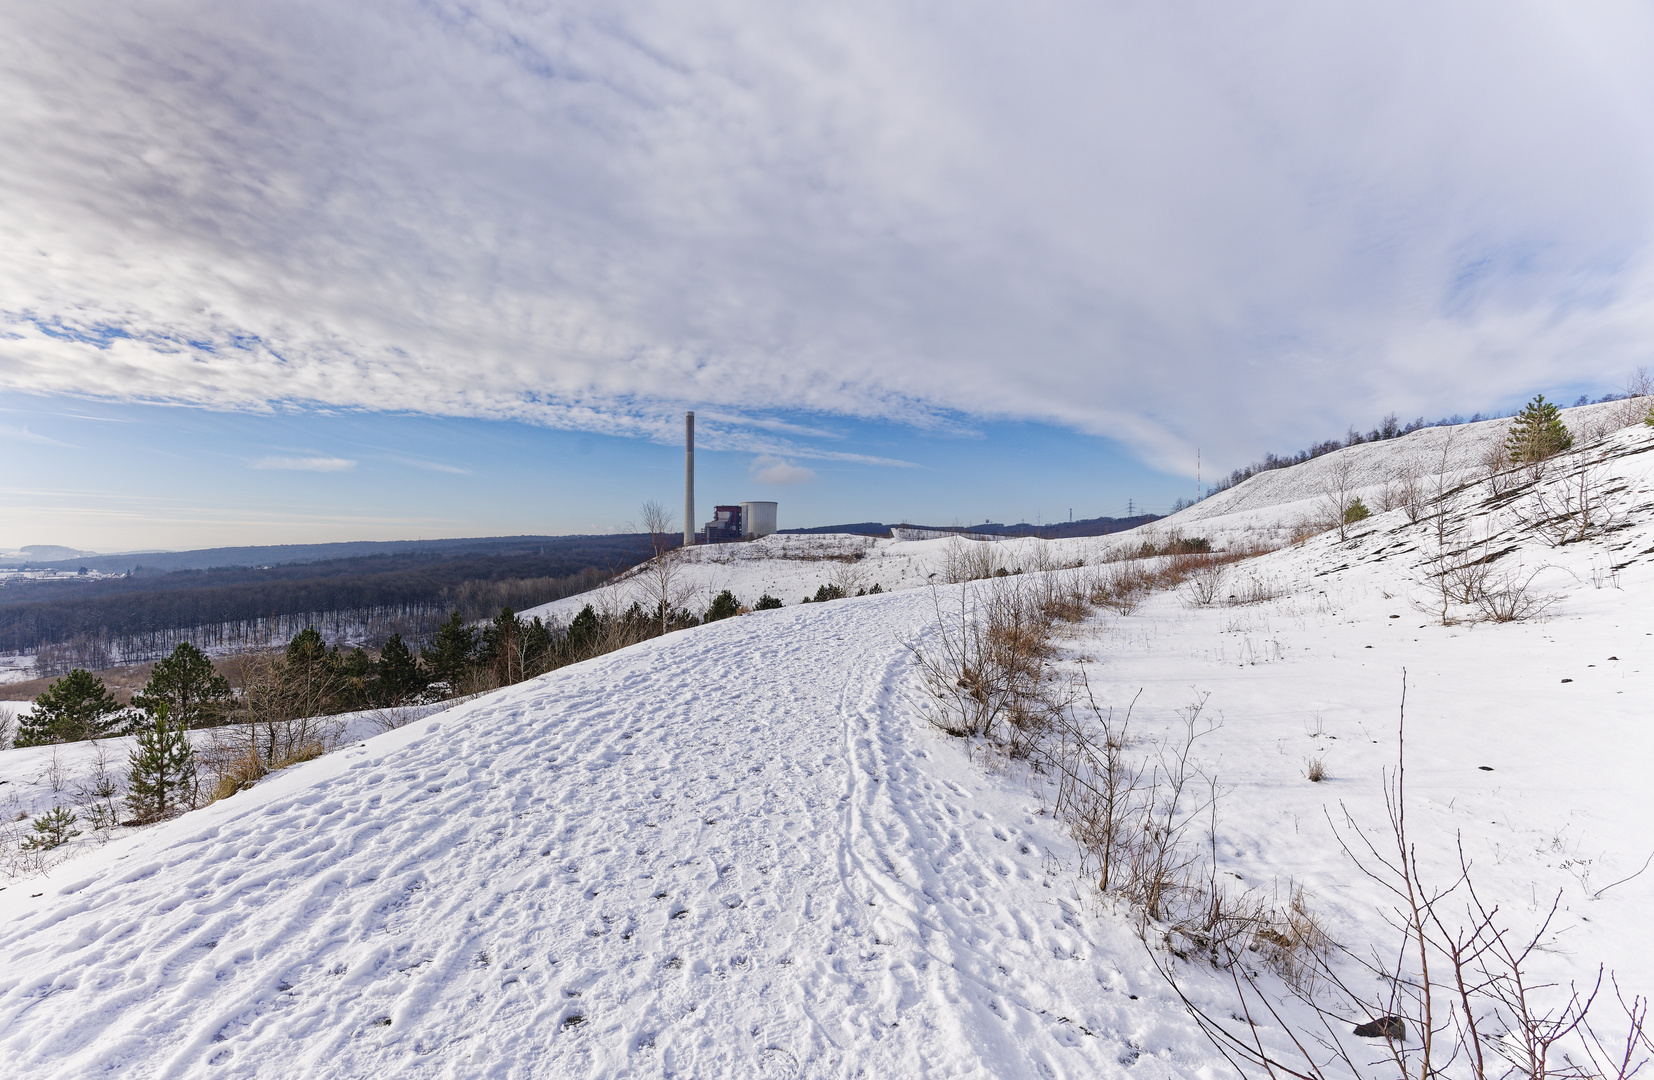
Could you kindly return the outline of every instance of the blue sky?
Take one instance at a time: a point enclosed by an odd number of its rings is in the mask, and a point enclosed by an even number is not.
[[[1213,474],[1379,420],[1507,408],[1536,392],[1602,394],[1654,357],[1654,12],[1643,2],[1322,3],[937,5],[849,0],[832,5],[366,0],[358,4],[113,0],[101,5],[13,5],[1,14],[0,221],[0,445],[12,486],[0,494],[0,546],[51,542],[98,549],[620,527],[645,496],[668,500],[683,409],[699,415],[703,500],[775,495],[793,524],[906,517],[945,521],[1111,513],[1192,493],[1197,449]]]
[[[47,542],[106,551],[192,546],[358,539],[615,531],[638,519],[638,504],[651,498],[681,512],[683,449],[643,438],[561,430],[520,422],[376,412],[303,409],[257,414],[12,394],[0,396],[0,449],[7,462],[0,550]],[[697,456],[698,519],[709,518],[713,503],[767,498],[780,503],[783,527],[871,520],[937,523],[1060,519],[1125,513],[1128,505],[1162,507],[1193,490],[1193,481],[1147,468],[1115,442],[1047,425],[1001,422],[939,432],[918,432],[890,423],[794,416],[788,422],[838,436],[824,440],[889,462],[823,461],[700,447]]]

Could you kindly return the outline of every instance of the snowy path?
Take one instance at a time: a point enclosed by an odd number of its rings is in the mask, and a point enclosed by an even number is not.
[[[1117,926],[1078,913],[1069,875],[1048,873],[1049,855],[1067,849],[1059,830],[1008,783],[987,778],[914,716],[905,640],[931,621],[930,597],[921,592],[766,613],[679,634],[538,679],[309,764],[223,803],[95,852],[0,900],[0,1055],[31,1076],[575,1077],[580,1076],[1091,1076],[1123,1073],[1149,1018],[1173,1025],[1159,1040],[1189,1046],[1180,1016],[1160,995],[1129,1004],[1127,979],[1111,958],[1138,954]],[[1171,1075],[1172,1061],[1145,1056],[1133,1076]]]

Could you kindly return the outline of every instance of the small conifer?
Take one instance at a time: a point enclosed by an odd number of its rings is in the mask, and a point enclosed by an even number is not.
[[[102,680],[85,669],[76,668],[53,684],[34,701],[31,712],[21,720],[15,744],[20,747],[93,739],[107,735],[124,733],[126,719],[121,716],[122,706],[108,691]]]
[[[565,634],[563,648],[571,663],[586,658],[593,653],[601,633],[601,623],[592,605],[588,603],[582,609],[571,621]]]
[[[768,610],[783,608],[783,602],[766,593],[760,597],[755,606],[755,610]]]
[[[133,704],[151,715],[164,705],[174,727],[181,729],[222,723],[235,702],[227,679],[216,672],[209,658],[194,645],[184,641],[179,644],[170,656],[157,663],[142,691],[133,697]]]
[[[1370,510],[1358,496],[1345,509],[1342,520],[1346,526],[1366,519],[1370,516]]]
[[[433,680],[445,683],[451,691],[457,691],[472,662],[477,645],[476,633],[466,623],[460,612],[456,610],[439,628],[433,643],[422,651],[422,659]]]
[[[37,818],[33,824],[34,835],[23,839],[21,846],[25,851],[44,851],[59,847],[81,833],[73,828],[77,816],[68,807],[58,806]]]
[[[1539,394],[1517,415],[1507,436],[1506,449],[1512,461],[1518,463],[1535,463],[1571,449],[1573,442],[1572,436],[1562,421],[1558,407]]]
[[[139,732],[136,744],[129,757],[130,774],[127,801],[137,821],[146,822],[160,820],[193,804],[196,788],[196,769],[192,748],[185,730],[168,722],[169,708],[163,703],[153,709],[154,726]]]
[[[706,613],[704,621],[708,623],[732,617],[739,613],[740,607],[739,603],[731,591],[726,588],[717,595]]]
[[[412,652],[399,633],[392,635],[383,646],[374,671],[374,698],[379,705],[400,706],[417,696],[425,689],[425,679]]]

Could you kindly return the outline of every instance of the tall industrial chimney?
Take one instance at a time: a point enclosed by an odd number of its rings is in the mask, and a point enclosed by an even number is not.
[[[686,416],[685,506],[684,513],[684,546],[693,546],[695,542],[694,489],[694,411],[688,411]]]

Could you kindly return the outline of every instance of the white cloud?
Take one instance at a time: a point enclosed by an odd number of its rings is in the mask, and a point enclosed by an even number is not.
[[[354,471],[358,462],[351,459],[315,456],[311,457],[297,457],[267,456],[251,464],[252,468],[262,470],[281,470],[308,471],[332,473]]]
[[[810,469],[771,455],[762,455],[753,459],[749,464],[749,476],[760,483],[771,485],[787,485],[801,483],[815,479],[816,473]]]
[[[42,445],[71,448],[70,444],[33,432],[26,425],[20,428],[7,425],[0,425],[0,437],[8,440]]]
[[[151,4],[11,5],[0,17],[0,145],[30,147],[0,160],[0,388],[253,409],[284,402],[495,417],[676,441],[686,404],[722,419],[697,435],[704,446],[804,458],[827,427],[772,420],[770,412],[880,417],[933,425],[996,416],[1049,420],[1122,438],[1162,463],[1324,435],[1354,416],[1482,408],[1544,388],[1613,382],[1641,361],[1654,323],[1654,13],[1628,0],[1582,5],[1399,2],[1362,8],[1295,1],[1209,7],[1055,4],[1034,9],[847,2],[813,9],[733,0],[725,6],[569,3]]]
[[[473,475],[473,470],[464,467],[441,462],[406,457],[395,455],[387,455],[387,459],[396,463],[423,470],[455,475]]]

